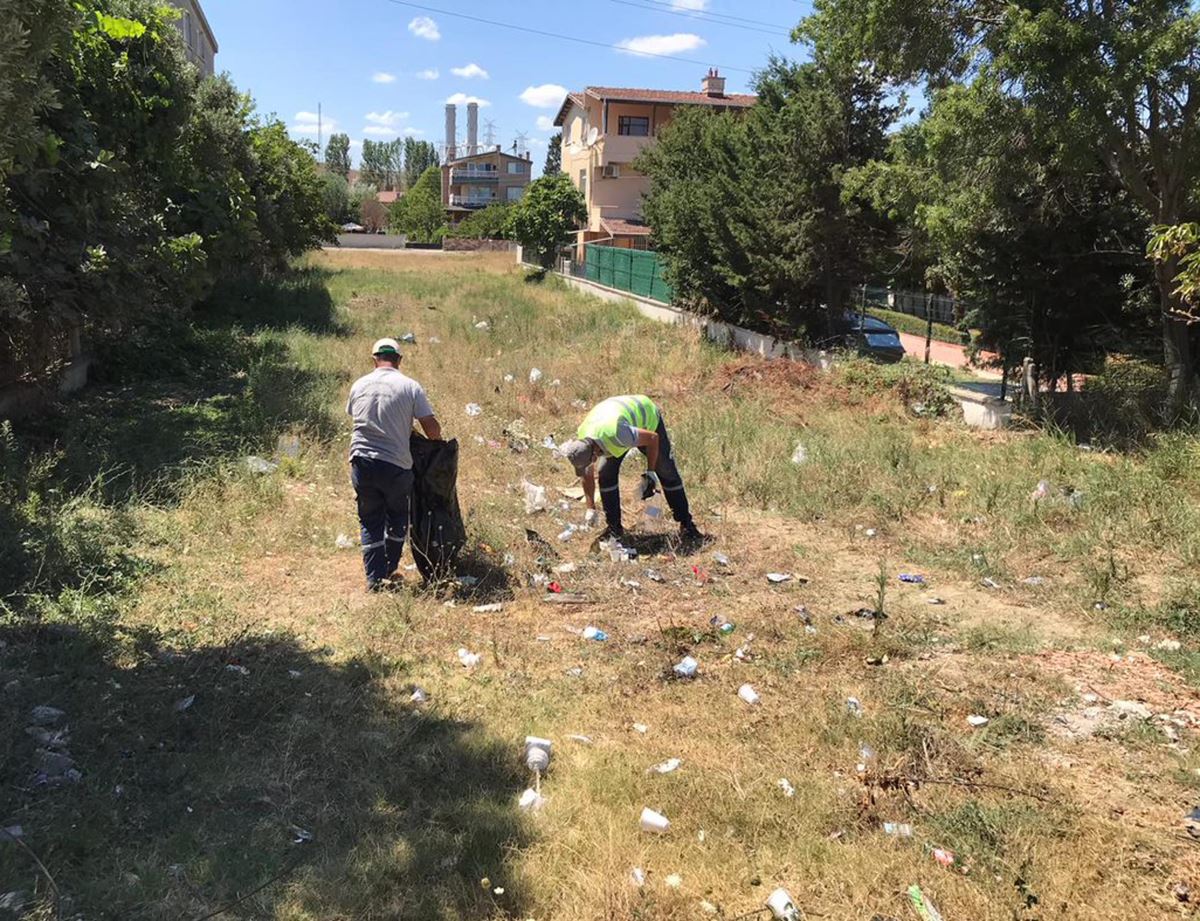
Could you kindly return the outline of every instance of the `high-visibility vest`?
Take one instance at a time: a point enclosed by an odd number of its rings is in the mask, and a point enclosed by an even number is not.
[[[615,458],[623,457],[630,449],[621,444],[616,437],[619,422],[623,420],[634,428],[656,431],[660,421],[659,410],[652,400],[644,395],[624,395],[610,398],[596,405],[588,414],[580,425],[577,435],[578,439],[593,439],[600,444],[605,454]]]

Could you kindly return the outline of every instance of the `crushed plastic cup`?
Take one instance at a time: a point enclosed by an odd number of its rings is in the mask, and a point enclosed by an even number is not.
[[[969,715],[966,720],[970,726],[974,728],[981,728],[989,724],[989,718],[979,715]]]
[[[465,412],[468,417],[476,417],[481,415],[483,411],[482,407],[478,404],[474,403],[468,403],[465,407]]]
[[[808,459],[808,449],[801,443],[797,443],[791,457],[791,461],[793,465],[803,465]]]
[[[855,697],[848,697],[846,703],[846,708],[848,713],[855,717],[861,718],[863,715],[863,709],[860,701]]]
[[[713,561],[718,565],[722,567],[728,568],[731,564],[730,558],[726,555],[722,553],[715,553],[713,556]]]
[[[895,837],[903,837],[907,838],[913,836],[913,829],[911,825],[907,823],[884,822],[882,827],[885,834]]]
[[[582,632],[582,637],[587,640],[591,640],[599,642],[603,642],[608,640],[608,633],[593,626],[586,626]]]
[[[696,675],[698,668],[698,661],[689,655],[679,662],[673,666],[673,672],[678,676],[682,678],[692,678]]]
[[[660,834],[664,833],[669,829],[670,821],[663,815],[645,806],[642,811],[640,818],[640,826],[643,831]]]
[[[770,910],[773,919],[780,921],[801,921],[802,917],[790,894],[786,889],[778,888],[771,893],[764,906]]]
[[[510,384],[515,382],[515,376],[510,373],[504,375],[503,379],[504,383],[510,383]]]
[[[569,524],[564,530],[557,535],[557,539],[561,542],[567,542],[571,540],[577,530],[575,525]]]
[[[529,375],[529,384],[538,384],[543,378],[543,372],[539,369],[535,367],[530,370]]]
[[[474,328],[481,330],[486,330],[490,329],[490,322],[486,320],[482,320],[474,324]]]
[[[758,704],[760,700],[760,696],[751,685],[747,683],[742,685],[738,691],[738,697],[747,704],[752,706]]]
[[[518,806],[522,811],[531,812],[539,811],[545,803],[545,798],[540,795],[536,790],[529,788],[522,793],[518,801]]]
[[[645,873],[643,869],[638,867],[633,867],[630,872],[630,881],[633,886],[640,888],[645,885],[646,879]]]
[[[736,625],[727,621],[720,624],[718,628],[719,633],[726,636],[733,634],[736,629]]]
[[[414,332],[409,332],[401,337],[400,341],[407,344],[415,344],[417,340]]]
[[[429,697],[428,692],[420,686],[415,686],[410,696],[410,702],[419,704],[428,702]]]
[[[905,573],[899,574],[899,580],[904,583],[921,585],[925,584],[925,577],[919,574]]]
[[[767,580],[773,584],[781,584],[789,581],[794,577],[788,573],[767,573]]]
[[[498,613],[503,611],[503,603],[490,603],[488,604],[480,605],[473,607],[473,613]]]
[[[777,782],[785,797],[790,798],[794,797],[796,790],[787,778],[780,778]]]
[[[339,533],[335,540],[335,544],[338,549],[346,550],[354,548],[356,546],[356,542],[351,538],[345,534]]]
[[[648,769],[647,773],[656,773],[662,775],[671,773],[678,769],[682,764],[681,760],[677,758],[671,758]]]
[[[464,668],[473,668],[479,665],[482,659],[481,655],[476,653],[472,653],[464,647],[458,649],[457,654],[458,659]]]

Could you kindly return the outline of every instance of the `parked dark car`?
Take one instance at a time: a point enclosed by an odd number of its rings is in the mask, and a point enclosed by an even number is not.
[[[865,316],[855,312],[846,312],[835,331],[836,340],[841,347],[856,351],[860,354],[887,363],[893,363],[901,361],[906,353],[896,329],[889,324],[869,315]]]

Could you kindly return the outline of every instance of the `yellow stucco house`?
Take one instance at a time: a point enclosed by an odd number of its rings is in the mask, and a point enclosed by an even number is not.
[[[725,79],[715,69],[707,72],[699,92],[603,87],[588,87],[581,92],[568,94],[554,122],[562,131],[562,169],[583,194],[588,210],[588,226],[578,234],[577,244],[596,243],[628,248],[646,248],[650,231],[641,218],[642,199],[649,187],[648,178],[634,171],[631,164],[640,152],[653,143],[660,130],[672,120],[676,107],[699,105],[721,110],[750,108],[757,100],[755,95],[725,93]]]

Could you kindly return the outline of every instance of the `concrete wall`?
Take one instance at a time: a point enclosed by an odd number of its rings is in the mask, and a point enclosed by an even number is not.
[[[337,239],[339,247],[349,249],[405,249],[406,236],[402,235],[360,233],[362,234],[338,234]]]
[[[446,237],[443,242],[443,249],[448,252],[515,252],[518,245],[511,241],[487,239],[471,239]]]

